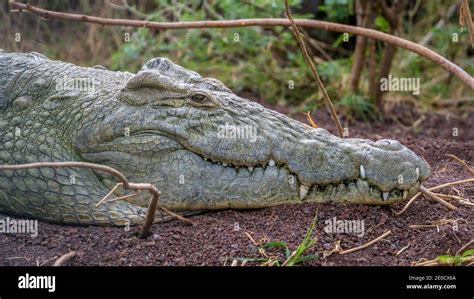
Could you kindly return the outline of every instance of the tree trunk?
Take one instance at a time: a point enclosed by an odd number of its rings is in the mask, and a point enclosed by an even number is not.
[[[365,54],[367,43],[367,38],[359,35],[356,39],[356,43],[355,50],[353,56],[353,62],[351,72],[351,83],[350,88],[352,92],[358,92],[360,78],[364,64],[365,58]],[[371,6],[369,0],[355,0],[355,7],[357,23],[357,27],[367,27],[368,23],[368,17],[370,13],[370,8]]]
[[[380,88],[380,80],[383,78],[387,78],[390,73],[392,62],[396,52],[396,47],[390,44],[386,44],[385,47],[383,57],[380,68],[375,97],[375,102],[377,105],[381,105],[382,99],[384,92]],[[384,16],[388,21],[390,25],[389,34],[395,34],[399,33],[399,23],[400,25],[401,12],[405,4],[405,0],[395,0],[392,6],[388,7],[385,0],[381,0],[380,3]]]

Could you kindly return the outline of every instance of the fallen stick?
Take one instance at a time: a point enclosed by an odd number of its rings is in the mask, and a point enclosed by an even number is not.
[[[474,206],[474,202],[473,204],[469,199],[461,197],[462,196],[457,196],[448,194],[434,193],[435,194],[440,197],[446,200],[450,200],[454,199],[459,201],[458,202],[463,204],[468,205]]]
[[[69,260],[76,256],[77,255],[76,251],[72,251],[68,253],[63,255],[59,258],[57,259],[53,265],[54,266],[61,266]]]
[[[467,183],[474,182],[474,178],[469,178],[471,179],[466,179],[447,183],[433,187],[432,187],[426,190],[432,191],[456,185]],[[417,198],[422,194],[422,192],[418,192],[413,196],[401,211],[394,213],[398,216],[405,212],[408,208],[415,200]],[[420,185],[420,191],[422,187],[426,189],[426,188]]]
[[[451,182],[440,185],[433,187],[432,187],[427,190],[432,191],[438,190],[443,188],[466,183],[474,182],[474,178],[471,178],[467,179]]]
[[[128,194],[120,197],[114,198],[111,199],[106,202],[106,203],[110,203],[116,201],[125,200],[136,196],[139,195],[139,192],[133,192],[135,193]]]
[[[96,207],[98,207],[108,199],[117,189],[119,187],[123,185],[122,183],[120,183],[116,184],[107,194],[107,195],[102,198],[96,205]]]
[[[382,239],[391,234],[391,230],[388,230],[383,234],[375,239],[374,239],[363,245],[349,249],[338,252],[340,254],[346,254],[354,252],[359,250],[364,249],[368,247]]]
[[[463,251],[469,247],[473,242],[474,244],[474,239],[471,239],[471,240],[461,247],[456,253],[456,255],[458,255]]]
[[[394,213],[398,216],[400,215],[408,209],[411,205],[411,204],[423,193],[419,192],[415,194],[407,203],[401,211],[397,212]]]
[[[411,228],[426,228],[437,227],[445,225],[451,225],[453,226],[457,224],[459,222],[457,221],[462,221],[467,224],[468,223],[465,219],[461,218],[453,219],[448,219],[444,218],[436,221],[431,221],[431,223],[429,224],[415,224],[408,226]]]
[[[251,241],[254,245],[255,246],[257,247],[259,253],[265,257],[265,258],[269,258],[269,257],[266,253],[264,249],[265,248],[260,247],[260,246],[252,237],[248,232],[244,232],[244,233]]]
[[[440,197],[445,199],[446,200],[453,200],[451,199],[460,200],[468,200],[464,198],[459,196],[447,194],[445,194],[433,192],[436,195]]]
[[[58,258],[59,257],[55,256],[51,258],[50,259],[44,260],[40,262],[39,260],[36,260],[37,264],[38,267],[42,266],[48,262]]]
[[[459,202],[466,205],[473,206],[474,206],[474,203],[473,203],[468,200],[460,200]]]
[[[162,210],[166,213],[175,218],[189,224],[194,225],[195,223],[193,221],[182,216],[173,212],[162,206],[158,206],[158,208]]]
[[[400,255],[401,253],[410,247],[411,243],[408,244],[408,245],[400,249],[395,255],[396,256]]]
[[[429,260],[421,262],[416,262],[411,265],[415,266],[434,266],[439,264],[437,260],[438,259],[431,259],[433,260]]]
[[[437,202],[445,206],[449,209],[452,210],[456,210],[457,208],[453,205],[449,203],[442,199],[432,192],[426,188],[424,186],[420,185],[420,191],[427,196]]]

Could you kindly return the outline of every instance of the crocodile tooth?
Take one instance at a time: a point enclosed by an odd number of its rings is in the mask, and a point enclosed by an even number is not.
[[[270,159],[268,163],[268,165],[272,167],[276,165],[275,161],[272,159]]]
[[[415,172],[416,174],[416,178],[418,181],[419,177],[419,168],[416,168]]]
[[[404,190],[403,193],[402,197],[404,198],[402,199],[406,199],[408,195],[408,191],[406,190]]]
[[[383,200],[387,200],[389,195],[389,192],[384,192],[382,193],[383,199]]]
[[[249,172],[251,172],[252,173],[254,169],[253,167],[248,167]]]
[[[226,163],[221,164],[225,167],[227,167],[229,165]]]
[[[361,178],[366,178],[366,174],[365,169],[362,164],[361,166],[360,164],[360,174]]]
[[[310,187],[304,185],[300,185],[300,191],[299,195],[301,202],[304,199],[308,192],[310,188]]]

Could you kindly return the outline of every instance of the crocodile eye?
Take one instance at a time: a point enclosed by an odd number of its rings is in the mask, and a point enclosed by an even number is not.
[[[200,93],[195,93],[191,95],[191,100],[197,103],[201,103],[200,104],[204,103],[208,100],[208,96],[206,94]]]
[[[193,92],[190,96],[190,103],[196,107],[211,108],[219,106],[219,104],[216,100],[212,95],[206,93],[206,92],[199,91],[197,92]]]

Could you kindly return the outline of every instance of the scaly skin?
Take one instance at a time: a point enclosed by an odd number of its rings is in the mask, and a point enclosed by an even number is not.
[[[0,53],[0,164],[14,164],[59,161],[84,161],[105,164],[122,171],[132,182],[151,182],[162,191],[161,204],[170,209],[183,212],[233,208],[238,209],[267,207],[282,204],[306,202],[338,202],[382,205],[398,202],[415,193],[420,183],[430,175],[430,167],[424,160],[395,140],[386,140],[340,139],[321,129],[315,129],[235,95],[219,81],[202,77],[163,58],[154,59],[146,63],[138,74],[110,71],[100,67],[86,68],[47,59],[39,54]],[[116,182],[109,176],[86,169],[41,169],[0,172],[0,212],[60,223],[110,225],[134,224],[143,221],[147,204],[145,196],[127,202],[114,202],[94,207]],[[166,220],[161,214],[156,221]]]

